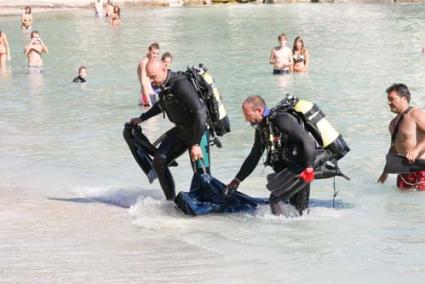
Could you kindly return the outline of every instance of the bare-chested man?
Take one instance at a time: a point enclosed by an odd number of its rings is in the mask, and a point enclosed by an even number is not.
[[[41,73],[43,70],[43,63],[42,56],[41,58],[42,53],[48,53],[48,49],[40,37],[39,32],[37,31],[32,31],[31,34],[31,39],[29,43],[25,46],[24,52],[28,59],[28,66],[30,73]]]
[[[146,70],[146,66],[149,60],[153,60],[157,58],[159,54],[159,43],[153,43],[149,46],[147,56],[140,61],[137,67],[137,72],[139,80],[141,87],[141,92],[139,105],[142,105],[146,107],[151,106],[155,102],[151,100],[156,100],[156,94],[152,88],[151,81],[147,75]]]
[[[286,35],[283,33],[278,36],[278,40],[280,45],[272,49],[269,63],[273,65],[273,74],[277,75],[280,74],[289,74],[292,70],[293,62],[292,51],[286,44],[288,40]]]
[[[389,152],[400,155],[405,156],[411,164],[417,159],[425,159],[425,112],[419,108],[410,106],[410,93],[408,87],[404,84],[394,84],[386,90],[387,94],[388,104],[392,112],[398,115],[390,122],[389,129],[392,139],[391,146]],[[400,188],[416,188],[420,190],[425,190],[425,171],[398,174],[397,185]],[[389,175],[384,171],[377,181],[384,183]]]

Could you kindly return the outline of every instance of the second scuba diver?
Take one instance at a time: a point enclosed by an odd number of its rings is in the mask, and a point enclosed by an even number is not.
[[[267,156],[265,164],[272,167],[275,173],[268,176],[267,188],[272,192],[269,199],[269,203],[273,214],[278,215],[294,216],[290,209],[288,211],[288,204],[294,206],[297,211],[295,215],[302,215],[309,207],[310,183],[316,178],[326,178],[338,175],[348,178],[339,171],[336,162],[350,150],[340,135],[329,125],[328,129],[334,137],[325,143],[325,139],[315,138],[306,129],[306,125],[315,126],[300,116],[305,114],[315,116],[316,120],[326,121],[323,114],[314,104],[309,113],[302,113],[295,111],[291,104],[285,102],[274,109],[268,109],[263,98],[259,96],[250,96],[243,102],[242,107],[245,118],[255,129],[255,137],[254,144],[249,155],[245,160],[236,176],[226,187],[227,195],[236,190],[241,182],[253,172],[265,150],[267,150]],[[292,97],[294,103],[302,101]],[[316,140],[322,140],[318,144]],[[323,143],[325,147],[320,147]]]

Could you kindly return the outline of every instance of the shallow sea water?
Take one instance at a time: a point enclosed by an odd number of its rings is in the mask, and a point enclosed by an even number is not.
[[[422,283],[425,276],[425,238],[423,192],[398,192],[393,176],[383,186],[376,183],[383,166],[390,139],[386,126],[393,116],[387,107],[385,89],[394,82],[405,82],[411,89],[413,104],[423,107],[425,57],[421,52],[425,30],[422,19],[425,6],[420,4],[391,5],[379,4],[290,4],[286,5],[254,5],[152,9],[148,10],[122,9],[122,27],[114,29],[102,20],[94,20],[91,11],[51,12],[35,16],[35,27],[51,51],[45,57],[45,71],[41,76],[27,74],[23,47],[30,35],[19,31],[19,17],[1,16],[0,29],[8,34],[13,56],[7,72],[0,77],[0,193],[0,282],[27,283],[81,282],[138,283],[172,282],[289,283]],[[243,119],[239,105],[247,95],[261,94],[271,106],[287,92],[318,103],[329,119],[349,143],[351,151],[341,162],[342,169],[352,178],[351,183],[338,178],[336,208],[332,208],[332,180],[314,182],[312,189],[311,214],[297,219],[272,216],[268,207],[262,207],[254,214],[212,215],[194,218],[183,215],[164,199],[158,183],[150,185],[133,159],[122,137],[122,124],[144,111],[137,106],[139,89],[136,73],[137,64],[152,41],[159,41],[162,51],[171,51],[175,58],[172,68],[177,70],[203,62],[209,69],[225,101],[233,128],[232,133],[223,137],[223,149],[213,149],[213,175],[227,183],[233,178],[250,149],[253,141],[253,131]],[[282,77],[272,76],[268,61],[271,48],[277,44],[276,36],[282,32],[288,33],[291,46],[295,36],[302,35],[311,55],[311,68],[309,74],[294,74]],[[239,188],[254,196],[268,196],[264,181],[270,170],[259,165],[255,171]],[[180,166],[172,170],[179,190],[188,190],[191,174],[187,154],[178,159]],[[144,125],[148,137],[156,138],[172,125],[159,115]],[[70,83],[80,65],[88,66],[88,83],[82,85]]]

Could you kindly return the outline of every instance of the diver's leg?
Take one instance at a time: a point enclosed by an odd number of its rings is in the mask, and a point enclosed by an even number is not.
[[[153,162],[153,166],[157,175],[162,189],[165,195],[167,200],[174,200],[175,196],[175,186],[173,178],[170,171],[169,172],[168,164],[182,154],[187,150],[187,146],[177,136],[175,131],[170,131],[167,136],[161,144],[156,153]]]
[[[298,210],[300,215],[302,215],[304,211],[308,209],[309,207],[310,186],[310,184],[307,184],[305,187],[293,196],[290,199],[290,204],[294,206]]]

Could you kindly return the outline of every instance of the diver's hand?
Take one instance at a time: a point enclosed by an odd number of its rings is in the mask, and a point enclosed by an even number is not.
[[[304,182],[309,183],[311,183],[315,178],[314,169],[311,167],[306,167],[298,176],[298,178],[304,180]]]
[[[414,163],[419,154],[419,149],[416,149],[416,147],[411,151],[407,152],[406,157],[409,162],[410,163]]]
[[[135,125],[140,124],[143,120],[139,117],[134,118],[130,119],[129,124]]]
[[[236,178],[234,178],[225,188],[225,192],[224,192],[226,196],[228,196],[234,193],[237,189],[240,183],[240,180]]]
[[[196,144],[191,147],[190,153],[192,161],[196,161],[202,159],[203,157],[202,151],[201,147],[197,144]]]
[[[379,177],[377,182],[379,183],[383,183],[387,180],[388,176],[388,173],[383,172],[380,177]]]

